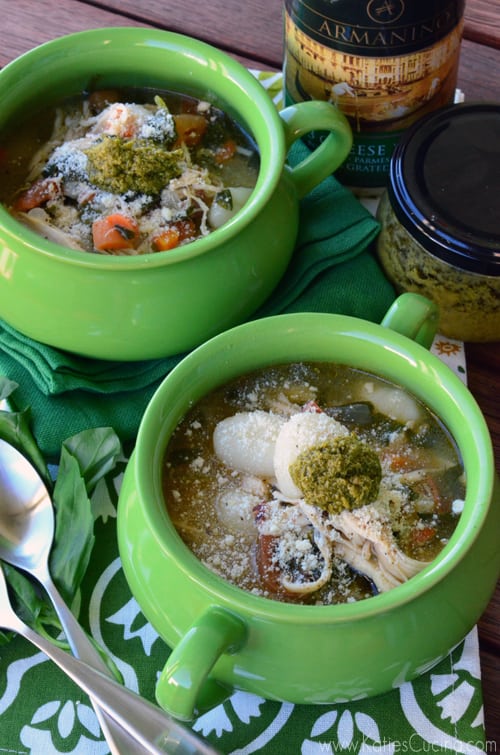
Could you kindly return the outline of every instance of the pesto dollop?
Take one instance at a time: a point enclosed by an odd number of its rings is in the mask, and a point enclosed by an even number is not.
[[[348,436],[337,436],[309,448],[302,452],[290,466],[290,474],[295,484],[300,488],[307,503],[317,506],[334,515],[345,509],[349,510],[360,507],[374,500],[378,494],[382,473],[379,457],[368,445],[360,441],[354,433]]]
[[[185,157],[182,149],[171,150],[163,143],[159,143],[151,139],[135,138],[129,139],[116,136],[106,135],[86,150],[88,161],[88,176],[90,181],[99,188],[117,194],[123,194],[130,191],[151,195],[158,194],[170,180],[182,174],[181,162]]]

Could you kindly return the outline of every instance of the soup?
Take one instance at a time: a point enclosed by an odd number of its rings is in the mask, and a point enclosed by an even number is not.
[[[423,569],[444,547],[454,530],[463,505],[465,486],[463,466],[452,438],[441,422],[420,402],[400,388],[373,375],[345,366],[326,363],[298,363],[259,370],[220,387],[193,406],[177,427],[167,446],[162,473],[167,512],[184,542],[207,567],[231,583],[260,596],[287,602],[330,604],[360,600],[396,587]]]
[[[67,247],[106,254],[140,254],[170,250],[207,235],[228,221],[247,201],[257,180],[259,161],[256,147],[250,136],[222,110],[205,101],[169,91],[127,90],[98,91],[77,100],[72,99],[38,114],[9,135],[3,135],[0,147],[0,199],[18,220],[43,236]]]

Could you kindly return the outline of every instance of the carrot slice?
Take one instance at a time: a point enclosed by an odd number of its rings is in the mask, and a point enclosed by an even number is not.
[[[125,215],[119,213],[115,213],[97,220],[93,222],[92,231],[94,247],[100,251],[117,251],[125,249],[133,249],[137,244],[139,237],[139,229],[135,220]]]
[[[153,251],[167,251],[176,248],[180,242],[180,234],[177,228],[173,227],[170,227],[154,237],[152,244]]]
[[[154,251],[167,251],[177,247],[182,241],[196,237],[196,224],[190,219],[186,219],[177,221],[154,237],[152,245]]]
[[[422,527],[414,527],[410,535],[412,544],[415,548],[416,547],[422,546],[433,540],[436,536],[436,530],[433,526],[430,525]]]

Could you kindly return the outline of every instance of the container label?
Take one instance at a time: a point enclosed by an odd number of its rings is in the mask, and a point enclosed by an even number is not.
[[[350,154],[337,174],[340,179],[348,184],[351,176],[356,178],[356,184],[363,187],[379,187],[385,183],[385,178],[388,174],[391,156],[402,132],[396,132],[391,134],[380,135],[375,139],[369,135],[359,134],[354,141]]]
[[[442,2],[434,0],[366,0],[362,2],[348,0],[285,0],[285,9],[292,22],[312,40],[349,54],[356,53],[366,56],[379,57],[412,53],[434,44],[445,37],[460,24],[464,12],[465,0],[446,0]]]
[[[284,66],[285,100],[288,104],[311,99],[330,101],[342,110],[349,119],[354,135],[354,146],[350,157],[339,173],[339,177],[355,186],[384,186],[392,149],[400,134],[418,118],[453,101],[455,92],[463,21],[464,2],[460,0],[406,2],[402,0],[366,0],[360,3],[344,0],[285,0],[285,51]]]

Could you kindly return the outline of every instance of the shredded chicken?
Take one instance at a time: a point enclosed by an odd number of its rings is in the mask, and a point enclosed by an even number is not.
[[[290,476],[290,470],[295,460],[304,449],[316,447],[318,441],[348,437],[347,428],[326,414],[307,405],[304,410],[286,417],[260,410],[235,414],[219,423],[214,433],[214,445],[217,456],[230,467],[272,480],[274,485],[273,499],[265,501],[258,509],[256,524],[259,536],[273,539],[272,558],[269,553],[269,541],[266,539],[266,567],[273,572],[273,580],[279,582],[281,589],[296,595],[313,593],[328,583],[332,575],[334,559],[345,562],[352,570],[368,579],[380,593],[403,583],[423,569],[427,562],[411,558],[400,549],[393,533],[390,508],[386,501],[387,496],[374,493],[374,500],[350,509],[335,509],[309,502],[305,490],[299,489]],[[397,481],[400,476],[395,476],[389,488],[392,505],[401,491]],[[416,470],[405,475],[417,480],[425,475],[424,470]]]
[[[49,223],[43,216],[45,212],[33,210],[28,213],[21,212],[13,213],[15,218],[24,225],[37,233],[41,236],[48,240],[66,247],[78,250],[83,251],[83,248],[72,236]]]
[[[388,521],[381,520],[375,507],[369,505],[353,511],[344,511],[334,517],[333,525],[337,534],[334,547],[335,555],[346,561],[354,570],[367,577],[375,586],[379,592],[384,592],[405,582],[424,568],[428,563],[410,558],[397,546]]]

